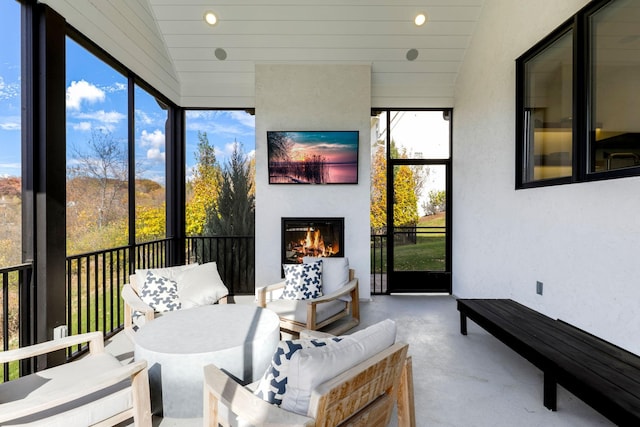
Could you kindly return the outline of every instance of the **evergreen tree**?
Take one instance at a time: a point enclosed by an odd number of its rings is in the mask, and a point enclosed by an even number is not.
[[[208,235],[233,236],[249,236],[254,234],[255,220],[255,202],[250,164],[240,144],[235,141],[233,152],[223,171],[221,184],[218,188],[217,204],[207,210],[206,221],[204,227],[204,233]]]

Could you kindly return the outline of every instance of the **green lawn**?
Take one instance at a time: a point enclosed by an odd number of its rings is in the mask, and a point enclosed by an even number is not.
[[[396,271],[443,271],[445,267],[445,234],[439,230],[432,234],[424,232],[418,235],[415,243],[411,242],[403,243],[397,242],[395,247],[394,258]],[[371,258],[372,272],[378,273],[387,271],[386,247],[371,247]],[[445,215],[442,213],[435,215],[421,218],[418,226],[423,227],[445,227]]]

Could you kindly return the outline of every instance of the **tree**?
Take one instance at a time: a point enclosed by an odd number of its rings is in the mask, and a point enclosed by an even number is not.
[[[415,183],[412,169],[408,165],[398,166],[396,176],[394,179],[394,204],[393,208],[394,218],[394,226],[415,226],[419,220],[418,211],[418,200],[414,188]]]
[[[205,226],[203,231],[208,235],[237,236],[245,236],[254,235],[255,223],[255,199],[253,193],[253,185],[250,164],[240,144],[234,141],[234,148],[229,160],[225,165],[222,175],[222,181],[218,189],[217,204],[207,210]]]
[[[426,215],[433,215],[445,211],[446,207],[446,195],[445,191],[431,190],[429,193],[429,200],[424,202],[422,206],[424,210]]]
[[[187,235],[202,235],[208,211],[215,207],[218,191],[220,185],[222,174],[221,169],[217,161],[214,148],[209,142],[206,132],[198,132],[198,150],[195,154],[196,161],[196,165],[194,169],[193,178],[188,187],[189,196],[186,207],[186,231]]]
[[[255,232],[255,194],[253,177],[252,164],[245,155],[240,144],[234,141],[234,148],[229,160],[225,165],[222,175],[222,182],[218,188],[217,203],[207,210],[206,222],[203,230],[206,235],[217,236],[253,236]],[[253,283],[255,274],[254,266],[250,259],[251,255],[248,249],[246,239],[231,239],[230,244],[226,245],[223,257],[228,256],[238,265],[245,266],[242,276],[247,281],[243,286]],[[206,253],[211,249],[206,246],[203,250],[203,256],[207,259],[211,256]],[[221,264],[225,265],[224,259]]]
[[[290,138],[286,137],[286,134],[281,132],[275,132],[269,134],[269,162],[275,161],[282,162],[288,162],[290,159],[290,152],[293,147],[294,143]]]
[[[72,147],[72,156],[74,160],[74,164],[68,168],[69,181],[79,177],[90,178],[98,183],[98,190],[93,201],[97,214],[96,226],[100,230],[110,222],[118,219],[119,213],[115,207],[120,204],[120,199],[126,191],[128,183],[128,170],[126,144],[113,138],[110,132],[103,130],[93,130],[85,148]]]
[[[376,145],[373,160],[371,176],[370,222],[373,229],[379,230],[386,226],[387,193],[386,180],[386,155],[384,143]]]

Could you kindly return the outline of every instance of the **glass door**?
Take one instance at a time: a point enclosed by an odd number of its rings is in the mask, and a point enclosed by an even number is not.
[[[387,274],[386,293],[416,292],[427,293],[451,293],[451,215],[449,191],[451,183],[451,110],[390,110],[381,113],[380,122],[385,121],[385,138],[387,157],[387,210],[386,244]]]

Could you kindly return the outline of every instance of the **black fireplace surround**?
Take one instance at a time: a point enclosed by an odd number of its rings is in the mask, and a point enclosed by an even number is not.
[[[302,263],[303,256],[326,257],[340,257],[344,256],[344,218],[308,218],[282,218],[282,235],[281,242],[282,264],[297,264]]]

